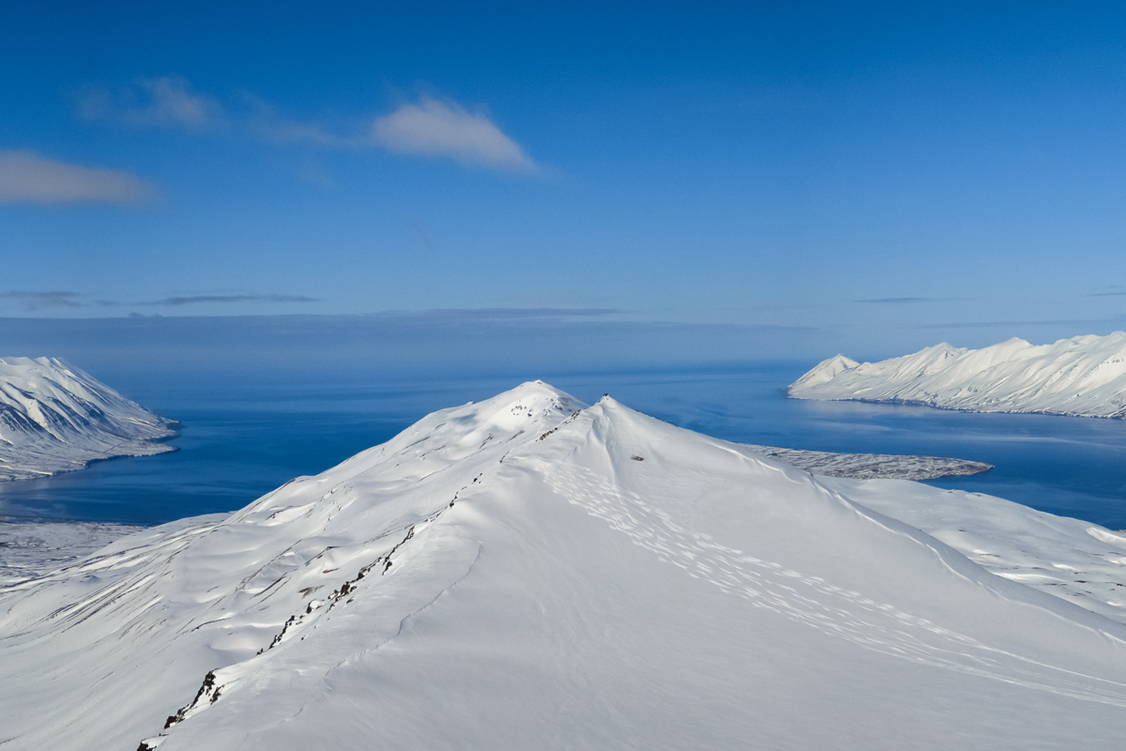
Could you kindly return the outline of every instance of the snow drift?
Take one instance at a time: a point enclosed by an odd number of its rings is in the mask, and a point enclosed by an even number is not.
[[[0,481],[38,477],[84,468],[90,461],[125,455],[137,456],[162,453],[174,449],[157,441],[173,434],[173,422],[155,415],[89,375],[57,358],[0,358]]]
[[[743,447],[664,424],[606,398],[589,407],[538,381],[483,401],[430,414],[391,440],[314,477],[298,478],[234,513],[183,520],[119,539],[99,553],[50,574],[0,587],[0,691],[5,749],[147,749],[546,748],[981,749],[1116,748],[1126,730],[1126,625],[990,572],[935,537],[890,516],[889,490],[901,486],[931,504],[944,492],[907,482],[822,480]],[[1067,529],[1126,555],[1125,543]],[[1046,531],[1029,545],[1057,539]]]
[[[1126,417],[1126,331],[1102,336],[1089,335],[1063,339],[1049,345],[1035,345],[1018,338],[980,349],[958,348],[944,342],[908,355],[872,363],[859,363],[841,355],[824,360],[791,385],[788,393],[795,398],[913,403],[944,408],[988,412],[1030,412],[1118,418]]]

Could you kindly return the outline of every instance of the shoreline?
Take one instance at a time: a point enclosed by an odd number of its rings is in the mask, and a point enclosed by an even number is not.
[[[973,414],[1024,415],[1126,421],[1126,414],[1118,415],[1103,415],[1041,410],[1018,410],[969,408],[945,406],[919,400],[895,399],[872,399],[845,397],[836,398],[803,396],[794,395],[784,390],[785,398],[801,401],[822,402],[850,402],[875,405],[921,407],[949,412]]]
[[[37,476],[0,478],[0,485],[46,479],[51,477],[83,471],[97,463],[134,458],[140,458],[178,452],[182,449],[178,446],[172,446],[168,442],[180,437],[182,433],[182,423],[178,421],[170,421],[170,432],[166,435],[142,440],[143,445],[157,450],[140,453],[131,452],[115,453],[105,456],[100,456],[85,460],[81,466],[42,473]]]

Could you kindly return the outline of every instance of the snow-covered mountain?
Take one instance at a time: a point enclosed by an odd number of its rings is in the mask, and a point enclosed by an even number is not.
[[[1126,624],[1044,592],[1088,588],[1047,561],[1110,572],[1126,560],[1126,540],[1106,530],[987,498],[899,481],[823,479],[763,457],[753,449],[673,427],[604,398],[590,408],[538,381],[483,401],[431,414],[389,441],[314,477],[299,477],[235,513],[188,519],[121,538],[91,557],[44,576],[0,587],[0,739],[6,749],[152,748],[254,751],[321,748],[536,749],[1011,749],[1118,748],[1126,731]],[[945,501],[964,515],[975,503],[988,510],[981,534],[935,510]],[[1041,565],[1063,585],[1038,591],[1019,576]],[[938,525],[933,535],[895,518],[900,496],[919,524]],[[976,550],[977,563],[950,545]],[[1003,538],[1014,529],[1024,535],[1018,544]]]
[[[1119,418],[1126,416],[1126,332],[1119,331],[1103,336],[1079,336],[1044,345],[1034,345],[1017,337],[982,349],[965,349],[942,343],[912,354],[872,363],[858,363],[840,354],[821,362],[789,387],[790,396],[806,399],[885,401],[915,403],[945,408],[989,412],[1031,412]]]
[[[92,460],[124,455],[140,456],[167,452],[173,448],[157,441],[173,434],[173,422],[155,415],[89,375],[57,358],[0,357],[0,481],[33,478],[83,468]]]

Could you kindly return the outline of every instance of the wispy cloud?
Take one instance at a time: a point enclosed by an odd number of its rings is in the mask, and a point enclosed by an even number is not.
[[[1088,293],[1084,296],[1091,297],[1118,296],[1126,296],[1126,285],[1115,283],[1109,284],[1102,284],[1094,291]]]
[[[152,306],[172,306],[176,307],[200,304],[222,304],[252,302],[257,303],[307,303],[320,302],[320,299],[303,295],[281,294],[232,294],[228,295],[210,294],[195,295],[173,296],[137,304]]]
[[[114,308],[137,306],[155,306],[178,307],[202,304],[266,303],[309,303],[320,302],[320,299],[304,295],[286,294],[206,294],[171,296],[155,300],[143,301],[130,301],[99,299],[94,299],[76,291],[52,290],[44,291],[9,290],[0,292],[0,300],[11,300],[19,302],[28,310],[41,310],[55,308],[87,308],[91,307]]]
[[[193,90],[188,81],[180,76],[164,76],[155,78],[140,79],[127,86],[116,89],[94,86],[85,87],[77,97],[78,113],[83,119],[109,121],[135,127],[172,126],[194,129],[202,129],[220,124],[224,118],[223,109],[216,100]]]
[[[357,124],[352,127],[343,126],[334,128],[325,123],[309,120],[301,120],[283,115],[273,104],[252,93],[244,91],[240,93],[241,102],[246,111],[244,122],[247,129],[253,136],[282,145],[305,145],[327,148],[348,148],[363,145],[364,138],[361,127]]]
[[[372,137],[375,143],[393,152],[416,155],[447,158],[467,164],[509,171],[530,173],[538,171],[538,166],[525,152],[522,147],[506,134],[482,110],[470,111],[453,101],[422,96],[417,102],[404,104],[391,113],[376,118],[372,125]]]
[[[871,304],[909,304],[939,302],[946,302],[959,300],[963,300],[966,298],[919,297],[915,296],[901,297],[865,298],[852,300],[854,303]]]
[[[390,113],[369,119],[369,129],[345,123],[330,124],[311,120],[300,120],[284,116],[271,104],[253,95],[244,93],[243,98],[251,110],[246,122],[249,132],[265,140],[282,145],[301,145],[320,148],[361,150],[375,147],[399,154],[450,159],[464,164],[511,172],[534,173],[540,168],[516,141],[502,131],[483,110],[470,110],[451,100],[426,97],[401,105]]]
[[[463,309],[431,309],[431,313],[444,314],[463,315],[470,313],[478,317],[499,318],[569,317],[581,317],[604,316],[622,313],[621,309],[602,307],[574,308],[534,307],[532,308],[485,308]]]
[[[28,310],[37,310],[53,308],[75,308],[82,307],[81,294],[73,291],[42,291],[9,290],[0,292],[0,299],[16,300],[24,304]]]
[[[1082,326],[1095,327],[1116,326],[1126,322],[1126,316],[1114,316],[1106,318],[1074,319],[1024,320],[1004,320],[982,321],[950,322],[919,325],[920,329],[959,329],[1027,326]]]
[[[370,314],[373,317],[401,320],[409,319],[424,323],[441,321],[455,323],[521,321],[597,318],[621,314],[623,310],[602,307],[574,308],[541,307],[519,308],[492,307],[494,308],[437,308],[418,311],[386,311]]]
[[[389,113],[329,121],[296,118],[282,114],[273,104],[246,90],[224,105],[216,98],[199,92],[182,76],[168,75],[163,77],[140,79],[124,87],[85,86],[77,98],[77,113],[82,119],[116,123],[133,127],[172,126],[202,131],[224,123],[237,131],[274,144],[331,149],[383,149],[394,153],[454,160],[464,164],[502,171],[529,174],[539,172],[540,167],[513,138],[502,130],[482,107],[471,108],[449,99],[423,95],[414,101],[405,102]]]
[[[251,126],[254,132],[266,140],[283,145],[299,144],[330,148],[340,148],[353,147],[358,144],[358,140],[343,134],[331,132],[325,125],[314,122],[305,122],[274,117],[267,119],[257,119]]]
[[[10,151],[0,151],[0,202],[17,203],[43,203],[94,202],[133,203],[143,201],[155,196],[155,190],[145,181],[129,172],[113,169],[86,166],[54,160],[28,151]]]

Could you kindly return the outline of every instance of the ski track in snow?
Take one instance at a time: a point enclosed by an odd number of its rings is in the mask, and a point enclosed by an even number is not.
[[[1126,708],[1126,684],[1078,673],[996,648],[886,603],[877,602],[857,591],[839,587],[822,577],[809,575],[713,541],[708,534],[691,532],[675,522],[668,513],[651,505],[634,491],[622,491],[583,466],[554,466],[543,473],[555,493],[666,562],[735,596],[824,633],[886,655],[1083,700],[1097,702]],[[1037,668],[1057,671],[1058,682],[1050,685],[1034,678]]]

